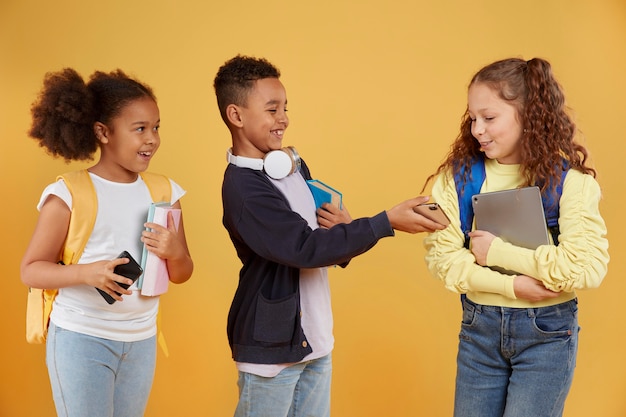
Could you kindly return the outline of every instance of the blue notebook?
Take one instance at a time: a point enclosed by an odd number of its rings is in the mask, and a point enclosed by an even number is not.
[[[315,203],[317,209],[324,203],[328,203],[332,204],[341,209],[342,205],[342,194],[338,191],[324,183],[318,180],[307,180],[307,184],[313,196]]]

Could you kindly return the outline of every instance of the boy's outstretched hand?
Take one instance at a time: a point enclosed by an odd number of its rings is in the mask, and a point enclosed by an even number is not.
[[[413,208],[418,205],[429,201],[429,197],[425,196],[421,196],[403,202],[395,206],[391,209],[387,211],[388,218],[393,229],[409,233],[432,232],[445,229],[445,226],[431,220],[415,212]]]

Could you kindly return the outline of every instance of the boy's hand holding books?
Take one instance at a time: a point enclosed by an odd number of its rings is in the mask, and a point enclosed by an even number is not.
[[[324,203],[321,207],[317,209],[317,219],[320,227],[328,229],[337,224],[348,224],[352,222],[352,219],[344,204],[341,205],[341,208],[334,204],[328,203]]]

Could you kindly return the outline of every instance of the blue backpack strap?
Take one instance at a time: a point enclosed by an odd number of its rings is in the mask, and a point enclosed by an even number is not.
[[[459,206],[461,229],[465,237],[464,246],[469,249],[470,239],[468,235],[472,228],[474,215],[472,201],[472,196],[479,193],[486,176],[484,159],[479,157],[473,160],[472,164],[469,168],[470,172],[469,180],[466,182],[465,178],[468,167],[463,165],[460,170],[454,177]]]
[[[548,229],[552,236],[553,243],[558,246],[559,243],[558,238],[560,231],[558,221],[560,213],[559,206],[559,201],[562,194],[564,181],[570,166],[564,158],[562,167],[560,167],[562,170],[559,183],[556,187],[556,195],[550,194],[546,196],[542,195],[542,202],[544,210],[544,214],[546,218],[546,222]]]
[[[473,162],[469,168],[470,174],[466,183],[466,174],[468,167],[464,165],[454,177],[455,184],[459,207],[461,227],[464,237],[464,247],[469,250],[470,244],[470,240],[469,233],[472,228],[474,215],[472,201],[472,196],[479,193],[486,176],[485,166],[483,158],[478,157],[471,161]],[[466,298],[466,294],[460,294],[460,300],[462,307]]]

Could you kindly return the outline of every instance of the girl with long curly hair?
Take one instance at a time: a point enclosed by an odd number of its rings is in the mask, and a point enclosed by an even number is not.
[[[596,180],[596,171],[588,165],[588,150],[576,141],[577,129],[566,108],[564,94],[547,61],[539,58],[528,60],[510,58],[491,63],[476,73],[469,84],[467,108],[463,117],[459,134],[446,158],[427,182],[434,178],[432,196],[448,214],[453,223],[447,228],[430,234],[425,238],[426,262],[430,272],[450,290],[462,295],[463,312],[458,351],[454,412],[455,417],[554,417],[562,415],[565,401],[573,379],[578,343],[577,290],[598,287],[606,274],[609,259],[605,223],[599,212],[600,188]],[[480,193],[538,185],[545,198],[558,203],[558,237],[556,243],[531,249],[515,246],[486,231],[475,230],[468,233],[469,246],[460,225],[459,194],[464,192],[464,187],[456,188],[455,177],[464,185],[471,180],[471,166],[476,163],[484,163],[485,177]],[[499,272],[503,269],[518,271],[514,276]]]

